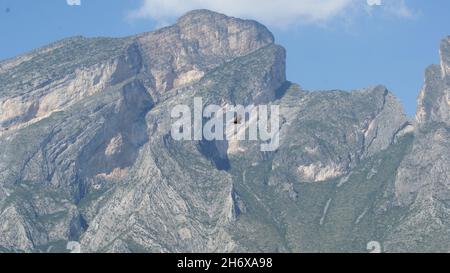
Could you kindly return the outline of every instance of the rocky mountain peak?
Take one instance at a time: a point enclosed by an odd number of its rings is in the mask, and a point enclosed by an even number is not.
[[[440,49],[441,65],[432,65],[427,68],[425,75],[425,82],[422,90],[419,95],[418,102],[418,107],[416,116],[417,120],[420,124],[426,124],[432,122],[434,122],[450,124],[450,36],[442,40]]]
[[[152,89],[160,93],[176,88],[201,78],[208,71],[226,62],[251,53],[263,47],[274,43],[274,37],[268,29],[255,21],[243,20],[226,16],[218,13],[206,10],[196,10],[188,13],[179,19],[175,25],[153,32],[139,36],[138,40],[142,51],[145,66],[154,77]]]
[[[440,50],[441,64],[441,68],[444,76],[448,78],[450,75],[450,36],[449,36],[442,40]]]
[[[255,42],[261,42],[262,44],[273,43],[275,40],[273,35],[264,25],[252,20],[246,20],[227,16],[223,14],[204,9],[194,10],[187,13],[178,19],[176,25],[182,28],[191,29],[194,27],[202,26],[204,30],[208,28],[213,29],[215,28],[218,32],[228,32],[228,34],[239,33],[243,33],[244,36],[247,35],[253,36]]]

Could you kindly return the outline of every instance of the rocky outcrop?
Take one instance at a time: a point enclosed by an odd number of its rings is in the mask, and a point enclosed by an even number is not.
[[[418,100],[417,122],[420,127],[416,134],[416,141],[412,151],[403,164],[399,172],[397,182],[397,194],[401,203],[412,203],[421,190],[429,192],[427,195],[434,194],[439,195],[443,194],[441,186],[446,189],[450,174],[448,167],[448,138],[450,107],[450,88],[448,78],[448,68],[450,55],[449,48],[450,38],[442,40],[441,47],[441,66],[435,65],[429,67],[426,72],[425,83]],[[439,187],[430,192],[429,187]]]
[[[418,108],[416,117],[419,124],[426,124],[432,122],[442,122],[450,125],[450,62],[449,57],[450,53],[449,49],[450,47],[450,37],[442,41],[440,50],[441,60],[441,65],[433,65],[428,68],[425,75],[425,83],[418,99]]]
[[[424,86],[419,96],[417,116],[418,128],[415,133],[415,139],[411,150],[406,156],[399,167],[395,183],[395,193],[397,202],[402,206],[411,207],[410,212],[388,240],[389,248],[393,251],[399,251],[403,249],[419,249],[424,252],[436,250],[447,252],[450,235],[447,220],[450,215],[448,209],[450,198],[450,170],[449,141],[450,89],[448,77],[448,68],[450,53],[448,49],[450,40],[447,38],[441,42],[441,65],[432,65],[427,69]],[[424,233],[431,237],[428,241],[423,238]]]
[[[361,161],[387,148],[394,143],[396,136],[400,130],[409,123],[398,100],[384,86],[377,86],[373,88],[355,91],[351,93],[341,92],[304,93],[299,97],[286,96],[280,100],[285,124],[282,129],[282,144],[280,148],[281,153],[275,156],[273,166],[275,173],[271,183],[278,179],[278,172],[287,173],[303,182],[320,182],[340,177],[347,174]]]
[[[152,77],[151,87],[158,92],[164,92],[198,80],[211,69],[236,58],[248,54],[274,42],[273,35],[263,26],[256,22],[231,18],[221,14],[208,12],[203,10],[197,10],[189,13],[180,18],[175,25],[158,31],[138,36],[137,39],[144,55],[145,68]]]

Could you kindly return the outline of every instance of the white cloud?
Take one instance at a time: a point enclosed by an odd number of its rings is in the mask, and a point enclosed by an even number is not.
[[[367,4],[371,6],[380,6],[382,3],[382,1],[380,0],[367,0]]]
[[[338,16],[346,15],[345,11],[357,9],[361,11],[365,10],[364,6],[381,6],[388,13],[398,16],[408,17],[411,13],[403,0],[382,0],[363,0],[261,0],[142,0],[143,2],[140,8],[130,13],[130,17],[135,18],[150,18],[162,23],[169,21],[193,9],[209,9],[229,15],[244,18],[250,18],[272,26],[284,26],[301,23],[311,23],[324,22]]]
[[[306,22],[317,21],[323,21],[329,18],[336,16],[349,6],[355,0],[252,0],[144,0],[141,8],[131,13],[132,17],[143,18],[151,18],[161,22],[166,21],[179,16],[193,9],[208,9],[227,14],[232,16],[255,19],[270,25],[276,25],[280,26],[294,23],[299,20]]]
[[[81,4],[81,0],[66,0],[67,4],[71,6],[80,6]]]

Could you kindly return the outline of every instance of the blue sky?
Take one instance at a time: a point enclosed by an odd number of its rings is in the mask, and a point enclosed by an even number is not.
[[[69,6],[65,0],[0,0],[0,60],[6,59],[63,38],[76,35],[120,37],[153,30],[159,26],[173,22],[175,18],[187,10],[195,8],[210,8],[235,16],[256,19],[267,25],[275,35],[277,42],[285,47],[288,53],[287,75],[290,80],[309,90],[320,90],[339,89],[350,90],[378,84],[384,84],[401,99],[409,116],[415,113],[416,99],[423,82],[424,70],[428,65],[439,62],[438,47],[441,39],[450,34],[450,15],[450,0],[382,0],[380,5],[369,6],[365,0],[283,0],[279,1],[259,0],[255,6],[256,0],[226,1],[210,0],[81,0],[81,6]],[[381,0],[371,0],[375,3]]]

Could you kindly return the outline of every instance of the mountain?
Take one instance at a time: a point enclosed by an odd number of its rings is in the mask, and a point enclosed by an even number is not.
[[[406,117],[398,100],[384,85],[353,91],[308,91],[285,79],[285,49],[276,44],[269,30],[257,22],[233,18],[206,10],[195,10],[180,18],[175,25],[152,32],[124,38],[69,38],[0,63],[0,252],[65,252],[68,241],[79,241],[82,252],[367,252],[367,243],[377,240],[386,252],[446,252],[450,250],[449,90],[450,37],[443,40],[441,47],[441,65],[428,67],[424,87],[419,97],[416,121]],[[280,146],[273,152],[262,152],[256,141],[214,140],[175,141],[171,133],[171,109],[178,105],[192,105],[195,97],[201,97],[205,105],[278,105],[280,110]]]

